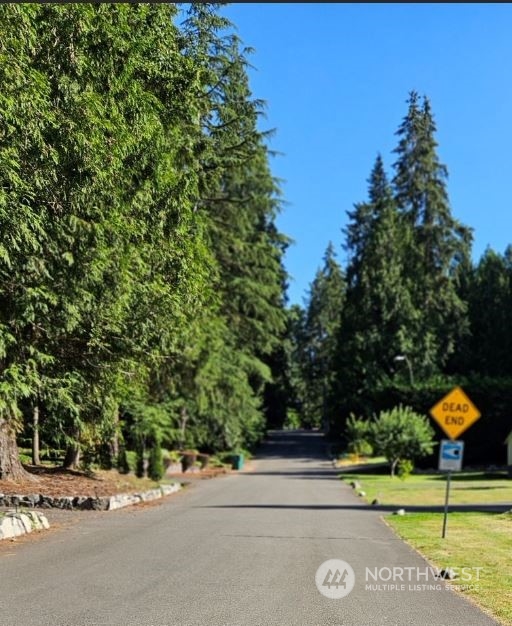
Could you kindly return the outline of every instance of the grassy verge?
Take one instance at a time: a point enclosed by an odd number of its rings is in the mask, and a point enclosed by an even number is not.
[[[376,497],[381,504],[406,505],[443,505],[446,485],[446,477],[440,474],[426,475],[412,475],[403,480],[397,477],[392,478],[388,475],[347,473],[340,475],[345,482],[359,481],[369,503]],[[512,509],[512,480],[506,478],[506,472],[485,473],[481,472],[461,472],[452,475],[450,494],[450,504],[459,504],[511,503]]]
[[[442,539],[441,534],[443,515],[438,513],[412,513],[403,517],[387,516],[385,521],[404,539],[424,556],[433,565],[440,568],[472,568],[463,574],[457,579],[451,581],[456,589],[507,626],[512,626],[512,567],[510,557],[512,553],[512,514],[472,513],[449,513],[446,538]],[[479,572],[473,568],[482,568]],[[466,579],[471,574],[471,580]]]
[[[512,626],[512,567],[510,557],[512,553],[512,514],[472,513],[449,512],[446,539],[441,539],[443,513],[421,513],[409,513],[404,516],[388,516],[384,519],[400,536],[416,549],[433,565],[441,569],[452,568],[459,572],[459,578],[450,582],[455,590],[465,595],[504,624]],[[412,475],[404,480],[384,474],[348,473],[340,475],[346,483],[357,480],[366,494],[365,499],[370,502],[376,497],[381,504],[400,506],[430,505],[439,506],[444,504],[446,477],[439,474],[426,475],[422,474]],[[512,508],[512,482],[504,472],[462,472],[452,475],[450,504],[479,504],[510,503]],[[462,568],[470,568],[462,573]]]

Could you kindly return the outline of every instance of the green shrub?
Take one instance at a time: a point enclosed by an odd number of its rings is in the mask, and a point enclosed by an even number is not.
[[[214,468],[220,468],[224,467],[225,463],[220,459],[218,455],[211,455],[209,459],[209,467]]]
[[[155,481],[159,481],[163,476],[165,471],[161,446],[159,441],[157,440],[152,447],[150,451],[149,457],[148,470],[148,476],[151,480]]]
[[[137,464],[137,452],[133,450],[126,450],[125,455],[126,453],[126,459],[128,470],[128,472],[136,474]]]
[[[370,456],[373,454],[373,447],[371,442],[372,436],[372,425],[370,421],[358,418],[353,414],[350,415],[346,423],[345,432],[348,443],[348,451],[353,454],[357,455]]]
[[[282,427],[286,430],[293,430],[301,428],[301,419],[299,414],[297,410],[292,409],[288,409],[286,414],[286,418]]]
[[[31,454],[28,454],[21,452],[20,451],[19,456],[20,462],[24,464],[31,464],[32,462],[32,458]]]
[[[127,452],[123,445],[119,449],[117,464],[118,471],[123,474],[128,474],[131,470],[128,455],[131,454],[134,456],[134,453],[130,452],[131,453]],[[135,458],[133,458],[133,471],[135,468]]]
[[[168,452],[168,458],[169,462],[173,464],[182,462],[181,461],[182,455],[179,451],[175,450],[172,450]]]
[[[146,459],[144,453],[144,448],[140,443],[136,449],[136,468],[135,472],[137,477],[141,478],[145,476],[146,468]]]
[[[400,459],[397,466],[397,474],[400,479],[404,480],[410,476],[414,469],[414,462],[409,459]]]
[[[371,429],[373,446],[376,453],[384,455],[390,463],[391,471],[393,477],[398,464],[401,460],[407,459],[411,461],[432,454],[435,445],[434,438],[434,431],[427,417],[414,412],[411,407],[399,405],[388,411],[382,411],[377,419],[373,421]]]

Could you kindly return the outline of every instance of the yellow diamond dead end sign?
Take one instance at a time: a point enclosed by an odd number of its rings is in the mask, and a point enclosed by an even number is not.
[[[478,419],[481,415],[478,410],[460,387],[455,387],[434,406],[430,409],[430,413],[433,418],[451,439],[455,439]]]

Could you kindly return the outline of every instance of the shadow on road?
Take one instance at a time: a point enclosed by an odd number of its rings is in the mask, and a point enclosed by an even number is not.
[[[444,506],[434,506],[402,505],[398,504],[392,505],[342,504],[323,505],[279,504],[235,504],[231,505],[207,505],[194,508],[229,509],[265,509],[288,510],[337,510],[378,511],[393,512],[400,508],[404,508],[408,512],[442,513],[444,510]],[[490,505],[479,504],[469,505],[449,505],[449,512],[474,512],[501,513],[511,510],[511,504],[488,504]]]
[[[314,469],[310,470],[293,470],[271,471],[254,471],[242,474],[240,475],[249,477],[254,476],[275,476],[288,477],[294,479],[334,479],[339,480],[338,476],[340,473],[338,469],[328,470],[330,469]]]

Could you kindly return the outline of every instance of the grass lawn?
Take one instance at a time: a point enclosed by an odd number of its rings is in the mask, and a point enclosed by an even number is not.
[[[446,482],[446,476],[437,474],[427,475],[412,475],[404,480],[397,477],[392,478],[387,474],[353,473],[339,474],[343,480],[349,482],[356,480],[361,484],[361,489],[366,492],[366,499],[370,502],[376,497],[382,505],[444,505]],[[507,479],[505,472],[484,473],[480,472],[461,472],[452,474],[450,493],[450,504],[510,503],[512,509],[512,479]]]
[[[458,590],[504,624],[512,626],[512,514],[474,513],[449,513],[448,517],[446,539],[441,538],[443,515],[439,513],[410,513],[402,517],[388,516],[384,519],[399,535],[416,549],[433,565],[439,568],[484,568],[477,573],[474,569],[469,570],[473,578],[464,582],[461,577],[449,582],[456,587],[467,585],[466,589]]]
[[[441,538],[443,513],[410,513],[402,516],[386,516],[385,520],[398,534],[415,548],[433,565],[439,568],[481,568],[478,581],[476,570],[470,570],[473,579],[464,581],[461,577],[450,582],[456,587],[463,586],[458,591],[474,601],[502,623],[512,626],[512,513],[449,512],[446,539]],[[387,474],[348,472],[340,475],[345,482],[357,480],[366,494],[365,499],[370,503],[375,497],[384,505],[408,506],[421,505],[443,506],[446,484],[446,476],[438,474],[424,474],[412,475],[403,480],[397,477],[392,478]],[[477,504],[510,503],[512,510],[512,480],[508,479],[505,472],[461,472],[452,475],[450,494],[450,504]]]

